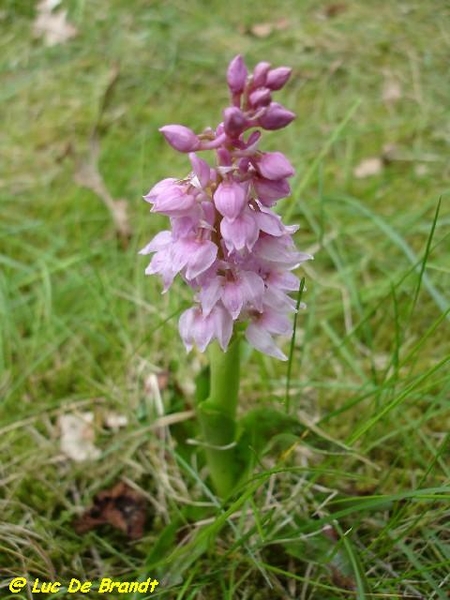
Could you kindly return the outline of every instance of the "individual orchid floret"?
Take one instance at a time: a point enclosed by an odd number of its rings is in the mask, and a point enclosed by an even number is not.
[[[243,59],[242,56],[238,55],[230,63],[227,72],[227,79],[228,85],[233,94],[239,94],[243,92],[246,84],[248,72]]]
[[[229,107],[224,110],[224,130],[227,135],[231,138],[238,138],[243,132],[245,130],[248,123],[247,119],[244,113],[238,108],[233,106],[234,107]]]
[[[175,125],[166,125],[159,130],[171,146],[176,150],[185,153],[191,152],[197,149],[200,143],[198,138],[192,130],[182,125],[173,124]]]
[[[254,88],[262,87],[266,85],[267,75],[271,67],[270,63],[266,62],[259,62],[255,67],[253,73],[252,80],[252,84]]]
[[[261,107],[265,107],[270,105],[272,98],[271,90],[265,87],[261,87],[250,93],[249,98],[249,102],[252,108],[256,109]]]
[[[285,85],[289,78],[291,74],[292,70],[287,67],[280,67],[275,69],[268,71],[265,82],[265,86],[274,91],[279,90]]]
[[[272,102],[257,120],[260,126],[267,130],[277,130],[285,127],[295,119],[295,114],[288,110],[278,103]]]
[[[271,180],[278,180],[290,177],[294,174],[294,169],[286,157],[281,152],[267,152],[261,154],[254,159],[255,166],[260,175],[265,178]]]
[[[259,150],[263,130],[276,130],[288,126],[296,115],[272,99],[272,94],[283,87],[292,73],[288,67],[271,68],[270,63],[260,62],[250,75],[242,57],[237,55],[229,64],[226,80],[231,93],[231,105],[223,110],[223,121],[214,128],[208,128],[198,134],[183,125],[168,125],[159,129],[171,146],[180,152],[189,154],[192,171],[183,179],[166,178],[153,186],[144,199],[152,205],[151,211],[165,215],[170,219],[170,230],[158,233],[140,253],[154,255],[146,270],[146,274],[159,274],[166,292],[178,274],[193,291],[194,303],[182,315],[179,322],[180,335],[188,351],[195,345],[203,352],[214,339],[225,352],[238,323],[244,329],[247,341],[259,351],[283,360],[287,358],[277,345],[276,336],[291,334],[296,303],[290,294],[299,289],[299,279],[291,272],[312,257],[296,249],[293,238],[298,226],[286,226],[272,209],[278,200],[290,194],[289,178],[294,175],[294,168],[284,154],[278,151],[266,152]],[[203,150],[213,153],[214,161],[198,156]]]
[[[233,320],[223,307],[219,306],[215,306],[209,314],[205,314],[200,307],[193,307],[187,310],[181,315],[179,323],[179,331],[185,345],[188,350],[192,349],[194,343],[198,346],[199,350],[203,352],[212,340],[216,339],[223,350],[226,350],[231,339],[233,328]]]
[[[232,253],[233,251],[240,252],[246,250],[251,252],[258,239],[259,232],[257,223],[253,211],[247,208],[247,210],[243,211],[239,216],[232,220],[227,218],[223,218],[220,225],[220,232],[228,253]]]
[[[241,214],[247,201],[247,185],[244,183],[239,183],[233,180],[223,180],[218,186],[214,194],[213,198],[215,206],[221,215],[227,218],[228,220],[233,221]]]
[[[274,180],[267,179],[263,177],[253,177],[252,183],[256,196],[262,204],[268,207],[273,206],[277,200],[287,197],[290,193],[290,186],[286,178]]]

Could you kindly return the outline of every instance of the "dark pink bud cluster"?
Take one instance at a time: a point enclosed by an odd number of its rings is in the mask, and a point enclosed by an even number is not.
[[[232,104],[223,111],[223,120],[215,130],[208,129],[198,135],[183,125],[167,125],[160,130],[171,146],[180,152],[188,153],[193,171],[184,179],[167,178],[156,184],[144,198],[153,205],[151,211],[170,217],[171,229],[157,234],[141,253],[154,255],[146,270],[146,274],[160,274],[166,292],[178,273],[195,292],[195,305],[184,312],[179,321],[180,334],[188,351],[195,344],[203,351],[213,339],[217,339],[223,350],[227,349],[236,321],[246,324],[245,335],[250,344],[264,353],[282,359],[287,358],[276,345],[272,336],[292,334],[292,323],[288,315],[295,310],[295,302],[289,294],[299,288],[299,279],[290,272],[312,256],[296,251],[292,236],[298,227],[284,225],[278,215],[271,210],[277,201],[290,193],[289,178],[295,173],[291,163],[281,152],[263,152],[258,149],[262,129],[275,130],[286,126],[295,118],[294,114],[272,100],[272,92],[281,89],[289,78],[291,70],[285,67],[271,69],[270,63],[260,62],[250,75],[241,56],[237,56],[229,63],[227,78]],[[215,162],[212,166],[196,154],[203,150],[214,150]]]

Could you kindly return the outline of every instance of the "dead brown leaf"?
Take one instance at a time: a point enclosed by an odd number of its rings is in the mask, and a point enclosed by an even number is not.
[[[57,11],[53,10],[59,5],[60,0],[42,0],[37,5],[37,14],[33,26],[33,34],[35,37],[42,38],[45,44],[49,47],[64,43],[76,36],[78,32],[77,28],[72,24],[67,21],[67,10],[61,10]]]
[[[248,30],[244,30],[243,33],[249,33],[254,36],[262,39],[268,37],[275,31],[282,31],[288,29],[290,24],[289,20],[285,18],[281,18],[276,21],[272,22],[266,22],[256,23],[250,26]]]
[[[112,487],[100,492],[94,497],[92,506],[79,517],[73,524],[74,530],[81,535],[106,524],[121,531],[129,538],[134,540],[139,539],[143,536],[147,513],[147,502],[144,496],[123,482],[119,482]]]
[[[334,3],[327,5],[324,9],[323,13],[326,18],[333,18],[338,16],[347,10],[347,5],[344,3]]]
[[[355,167],[353,173],[356,178],[361,179],[373,176],[380,174],[383,168],[383,162],[382,158],[378,157],[371,157],[363,160]]]
[[[338,587],[343,590],[354,591],[357,589],[356,582],[354,578],[345,574],[337,567],[332,565],[330,568],[331,574],[331,579],[334,585]]]

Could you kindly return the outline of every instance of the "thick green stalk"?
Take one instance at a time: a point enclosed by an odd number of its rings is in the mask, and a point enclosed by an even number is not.
[[[197,405],[197,412],[203,437],[204,446],[211,479],[215,489],[219,496],[224,498],[231,493],[239,476],[239,467],[236,460],[236,414],[238,398],[240,371],[239,337],[237,335],[226,352],[221,351],[217,344],[213,345],[209,351],[210,363],[210,388],[209,397]]]

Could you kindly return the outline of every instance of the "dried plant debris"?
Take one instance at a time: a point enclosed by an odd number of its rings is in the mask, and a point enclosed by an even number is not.
[[[363,160],[356,166],[353,172],[354,176],[358,179],[362,179],[380,174],[383,168],[383,162],[382,158],[378,157],[371,157]]]
[[[88,153],[82,160],[72,151],[77,163],[74,178],[75,182],[80,186],[90,190],[101,200],[109,211],[113,220],[117,237],[125,247],[132,236],[132,231],[128,214],[128,202],[124,199],[115,199],[111,194],[99,169],[100,143],[101,134],[104,130],[102,123],[105,112],[111,103],[113,92],[119,78],[119,66],[116,64],[111,67],[105,89],[100,100],[98,115],[90,136]]]
[[[55,8],[60,4],[60,0],[42,0],[36,6],[37,14],[33,26],[33,33],[35,37],[42,38],[46,46],[53,46],[64,43],[76,36],[79,32],[74,25],[67,21],[67,10],[61,10],[55,11]]]
[[[248,34],[257,38],[263,39],[268,37],[272,34],[277,31],[284,31],[288,29],[290,25],[289,19],[282,18],[272,22],[263,22],[255,23],[248,27],[240,27],[240,32],[243,34]]]
[[[107,412],[103,417],[103,423],[104,427],[114,432],[118,432],[122,428],[126,427],[129,423],[127,416],[119,413],[113,412]]]
[[[58,423],[60,431],[60,448],[64,455],[76,462],[81,462],[89,460],[97,460],[102,452],[94,445],[95,436],[94,423],[94,415],[91,411],[82,413],[77,413],[62,415],[58,418]]]
[[[325,19],[331,19],[339,16],[343,13],[347,11],[348,7],[345,3],[338,2],[332,3],[325,6],[323,10],[323,15]]]
[[[125,534],[129,539],[136,540],[141,538],[144,534],[145,525],[147,516],[147,502],[144,496],[124,482],[118,482],[113,487],[100,491],[94,498],[92,506],[81,515],[73,524],[76,533],[83,534],[104,525],[109,525]]]
[[[400,83],[392,78],[387,78],[384,83],[382,90],[382,99],[385,104],[391,105],[399,101],[402,97],[402,89]]]

